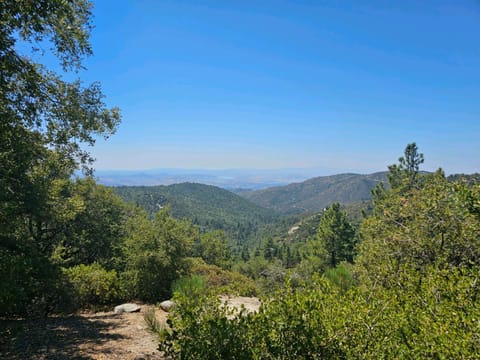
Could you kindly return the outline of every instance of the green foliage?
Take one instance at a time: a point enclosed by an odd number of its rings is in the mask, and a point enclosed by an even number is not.
[[[51,263],[48,258],[41,256],[29,256],[25,254],[20,254],[6,250],[0,249],[0,277],[1,281],[0,302],[0,312],[1,316],[14,316],[18,315],[39,316],[44,316],[53,312],[67,312],[73,309],[72,296],[72,290],[70,284],[59,268]]]
[[[88,265],[83,264],[64,269],[65,274],[73,286],[75,303],[77,308],[83,308],[98,305],[109,305],[117,301],[122,299],[122,292],[118,276],[115,270],[106,271],[99,263],[93,263]]]
[[[330,267],[334,267],[342,261],[353,262],[353,258],[355,253],[355,233],[354,229],[347,219],[345,212],[340,209],[340,204],[335,203],[325,210],[320,222],[317,232],[317,238],[326,251],[327,257],[327,261]]]
[[[355,286],[355,281],[352,275],[351,268],[351,264],[343,262],[339,264],[334,268],[327,269],[324,274],[325,278],[329,280],[333,284],[335,285],[344,292]]]
[[[47,150],[46,144],[51,145],[59,153],[71,160],[75,158],[82,162],[88,161],[88,154],[80,149],[79,142],[94,144],[96,135],[107,136],[114,131],[119,121],[118,109],[107,110],[102,101],[103,96],[97,82],[84,89],[79,80],[69,83],[43,66],[32,61],[31,53],[43,42],[50,43],[52,53],[60,62],[64,71],[81,70],[83,58],[92,54],[89,39],[91,26],[91,5],[87,0],[71,1],[42,1],[34,3],[5,0],[0,3],[0,42],[2,46],[0,88],[0,109],[6,133],[14,129],[24,133],[27,139],[37,145],[29,149],[22,148],[21,160],[31,159],[40,146]],[[15,147],[25,145],[8,141],[2,144],[7,147]],[[25,162],[19,161],[14,165],[23,166]],[[23,54],[19,49],[26,49]],[[32,51],[28,52],[29,44]]]
[[[237,315],[222,307],[217,298],[204,293],[198,293],[194,296],[180,296],[176,298],[178,306],[170,320],[170,330],[159,347],[176,358],[219,359],[223,358],[242,359],[361,359],[384,358],[406,359],[417,358],[448,359],[466,359],[474,357],[480,350],[478,339],[480,307],[478,300],[480,288],[478,284],[479,269],[442,269],[430,267],[426,276],[419,282],[414,269],[404,267],[398,275],[398,286],[389,288],[378,286],[371,288],[355,287],[344,291],[330,285],[330,281],[314,276],[308,283],[294,289],[287,282],[283,288],[263,304],[257,314],[247,314],[244,310]]]
[[[259,225],[271,222],[277,217],[272,211],[258,206],[243,198],[229,191],[213,186],[191,183],[183,183],[166,186],[134,187],[127,186],[117,187],[113,190],[126,201],[134,203],[144,208],[151,217],[156,213],[160,207],[170,206],[171,213],[175,218],[188,219],[198,226],[202,232],[221,230],[227,234],[232,246],[237,246],[237,243],[241,243],[255,235]]]
[[[144,319],[150,331],[156,334],[162,334],[165,330],[166,332],[166,323],[164,322],[159,321],[157,317],[156,316],[155,308],[153,307],[149,307],[145,310],[144,315]]]
[[[80,208],[71,221],[66,224],[65,228],[59,236],[53,257],[56,261],[64,266],[72,266],[82,264],[91,264],[96,262],[111,268],[113,265],[112,260],[119,255],[119,241],[124,235],[124,225],[126,218],[127,206],[109,188],[96,184],[92,178],[78,179],[74,184],[73,192]]]
[[[205,283],[205,279],[201,276],[193,274],[187,277],[183,277],[178,279],[173,282],[172,287],[172,292],[175,294],[182,294],[182,296],[194,296],[199,293],[200,293],[204,290],[206,285]]]
[[[423,154],[419,153],[416,143],[409,143],[404,150],[404,155],[398,159],[400,163],[389,166],[389,172],[388,176],[389,184],[392,189],[403,187],[407,190],[417,185],[419,181],[419,166],[424,162],[424,158]]]
[[[285,288],[275,295],[271,300],[261,307],[259,314],[255,317],[256,323],[254,328],[260,329],[256,331],[257,341],[260,345],[255,358],[266,359],[327,359],[342,358],[342,352],[335,334],[326,323],[329,319],[325,316],[328,311],[330,291],[328,284],[317,278],[315,282],[315,289],[307,288],[301,291],[292,289],[287,281]]]
[[[194,259],[191,269],[192,276],[200,276],[205,282],[206,287],[211,290],[214,290],[221,294],[226,294],[244,296],[255,296],[259,294],[259,289],[253,280],[235,271],[231,271],[220,268],[214,265],[210,265],[196,259]]]
[[[379,284],[372,288],[355,288],[343,295],[339,302],[330,304],[335,320],[333,324],[341,340],[343,350],[347,358],[358,359],[385,358],[406,359],[416,358],[441,359],[465,359],[475,357],[479,350],[479,345],[477,336],[480,326],[477,319],[480,309],[476,301],[479,290],[475,280],[478,276],[478,268],[474,270],[439,269],[431,266],[420,282],[415,269],[404,267],[398,273],[398,283],[395,287],[385,288]]]
[[[234,310],[229,310],[226,306],[222,306],[217,296],[205,294],[203,290],[186,294],[176,293],[174,299],[177,305],[170,314],[168,321],[169,329],[161,332],[162,340],[158,348],[171,358],[190,359],[252,359],[252,345],[248,341],[248,316],[241,310],[240,315],[234,316]]]
[[[171,285],[174,280],[188,273],[189,263],[186,258],[191,252],[193,243],[199,236],[198,232],[189,222],[175,219],[170,215],[168,209],[166,208],[158,212],[153,220],[149,219],[145,211],[137,210],[136,214],[126,222],[126,236],[123,244],[121,260],[119,266],[121,270],[121,276],[126,285],[128,295],[147,301],[154,302],[171,297]]]
[[[262,294],[271,294],[279,287],[283,285],[287,271],[283,265],[282,261],[278,259],[267,260],[263,255],[252,256],[247,262],[238,262],[233,268],[233,270],[239,272],[239,273],[255,280],[257,287]]]
[[[228,268],[230,266],[232,255],[228,246],[228,240],[226,234],[220,230],[217,230],[205,233],[201,235],[199,239],[194,245],[194,255],[197,257],[201,257],[206,263],[216,265],[220,267]]]
[[[363,281],[388,283],[396,282],[396,275],[402,264],[410,264],[418,269],[419,276],[425,273],[425,268],[433,263],[448,267],[467,267],[479,264],[480,254],[480,219],[471,204],[479,201],[479,194],[465,185],[452,183],[445,179],[444,174],[440,171],[424,178],[422,187],[416,187],[405,193],[393,190],[385,194],[382,199],[376,201],[375,215],[365,220],[361,228],[362,240],[359,248],[360,253],[356,261],[359,265],[358,272]]]
[[[464,182],[468,184],[469,185],[476,185],[480,184],[480,173],[476,173],[472,174],[456,174],[450,175],[446,178],[450,181],[455,182]]]
[[[178,305],[169,321],[171,332],[165,332],[163,340],[160,345],[160,349],[166,351],[166,354],[176,358],[189,359],[294,359],[341,358],[342,354],[335,335],[323,322],[323,314],[328,311],[325,292],[301,293],[292,290],[287,284],[285,289],[261,307],[258,313],[247,313],[245,309],[236,312],[220,304],[218,298],[199,293],[195,296],[178,296],[176,300]],[[321,288],[329,286],[323,281],[319,280]]]
[[[81,70],[83,58],[91,54],[89,40],[91,21],[90,3],[84,0],[72,1],[43,0],[34,2],[7,0],[0,2],[0,186],[0,251],[2,258],[0,264],[0,282],[10,285],[3,300],[7,302],[0,312],[23,314],[33,312],[47,312],[56,308],[56,304],[65,296],[60,268],[51,261],[52,252],[58,244],[59,236],[82,209],[82,203],[75,193],[70,178],[79,166],[88,166],[92,160],[84,145],[93,145],[98,136],[108,137],[113,134],[120,120],[118,108],[108,109],[103,102],[103,96],[98,82],[86,87],[78,80],[68,82],[32,59],[41,59],[41,53],[32,54],[39,44],[48,44],[52,55],[57,58],[65,71]],[[8,264],[15,266],[22,279],[16,282],[12,280]]]

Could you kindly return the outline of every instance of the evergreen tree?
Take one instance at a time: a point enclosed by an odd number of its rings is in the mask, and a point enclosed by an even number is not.
[[[344,261],[353,262],[355,247],[355,232],[353,226],[349,223],[345,212],[340,209],[340,204],[335,203],[326,209],[321,219],[317,232],[317,238],[326,250],[327,256],[327,261],[330,267],[335,267],[339,262]]]
[[[424,161],[424,155],[418,152],[418,149],[416,143],[409,143],[404,150],[404,155],[398,159],[400,163],[389,166],[389,171],[388,178],[391,188],[394,189],[401,187],[408,189],[418,184],[419,178],[419,167]]]

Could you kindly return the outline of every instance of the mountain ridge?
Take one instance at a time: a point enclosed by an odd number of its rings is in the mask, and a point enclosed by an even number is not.
[[[220,229],[229,234],[231,238],[239,241],[245,239],[257,230],[258,225],[270,222],[278,217],[272,210],[261,207],[234,193],[216,186],[188,182],[178,184],[150,186],[128,186],[112,187],[113,191],[125,201],[134,203],[144,208],[151,216],[165,206],[170,206],[171,214],[178,218],[185,218],[189,219],[203,230],[208,231]]]
[[[304,181],[283,186],[278,186],[259,190],[239,192],[239,195],[247,199],[260,206],[271,209],[280,214],[285,215],[299,214],[305,212],[313,212],[321,210],[334,202],[338,202],[342,204],[348,204],[365,201],[371,199],[371,191],[379,182],[387,183],[387,172],[377,172],[370,174],[363,174],[347,173],[335,175],[323,176],[315,177]]]

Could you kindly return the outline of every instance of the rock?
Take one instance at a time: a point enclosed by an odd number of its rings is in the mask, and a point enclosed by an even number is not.
[[[168,300],[161,302],[159,305],[161,309],[167,312],[169,312],[175,305],[175,303],[174,302],[170,300]]]
[[[130,303],[124,303],[126,304],[119,305],[114,308],[114,312],[117,314],[120,314],[125,312],[129,313],[134,312],[139,312],[141,307],[136,304]]]

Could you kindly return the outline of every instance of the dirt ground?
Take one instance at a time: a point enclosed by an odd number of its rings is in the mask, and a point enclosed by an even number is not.
[[[7,359],[18,360],[31,359],[35,360],[52,359],[105,360],[109,359],[136,360],[152,360],[163,359],[157,349],[158,340],[154,334],[149,331],[143,317],[144,312],[148,306],[141,306],[141,312],[117,314],[113,312],[89,313],[83,313],[66,317],[50,317],[45,319],[27,320],[0,320],[0,359]],[[166,313],[161,310],[156,310],[157,318],[161,320],[166,318]]]
[[[83,313],[69,316],[30,320],[0,320],[0,359],[25,360],[29,359],[36,360],[65,360],[69,359],[82,360],[108,360],[112,359],[125,360],[159,360],[163,359],[158,349],[158,340],[154,334],[150,332],[144,319],[144,313],[151,305],[141,305],[141,312],[117,314],[113,312]],[[223,296],[220,301],[226,302],[229,307],[240,307],[242,303],[248,311],[257,311],[260,304],[258,298],[238,297],[231,297]],[[156,316],[159,321],[165,321],[167,316],[166,312],[156,308]]]

